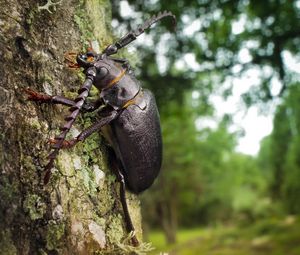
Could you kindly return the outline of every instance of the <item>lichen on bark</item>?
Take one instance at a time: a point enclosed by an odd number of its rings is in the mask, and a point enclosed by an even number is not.
[[[28,87],[44,93],[74,96],[82,81],[80,74],[66,68],[64,64],[64,53],[71,51],[80,51],[85,48],[89,40],[98,40],[102,49],[112,41],[110,28],[111,14],[109,0],[76,1],[63,0],[50,12],[37,8],[44,5],[47,1],[17,0],[1,2],[0,21],[0,62],[6,64],[0,65],[0,124],[1,132],[0,161],[1,165],[0,184],[0,254],[88,254],[99,253],[122,254],[133,252],[126,245],[127,235],[118,193],[119,187],[109,165],[105,142],[100,134],[95,134],[84,143],[80,144],[71,150],[62,151],[57,159],[50,182],[47,186],[43,185],[44,168],[50,148],[45,142],[56,134],[66,112],[65,107],[44,105],[26,101],[23,90]],[[139,240],[142,238],[139,202],[135,195],[128,193],[127,199]],[[90,114],[77,120],[72,136],[95,121],[96,116]],[[138,253],[142,249],[136,249]]]

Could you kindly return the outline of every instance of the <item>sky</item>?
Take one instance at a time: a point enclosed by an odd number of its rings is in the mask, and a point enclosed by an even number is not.
[[[196,123],[197,128],[201,129],[206,127],[217,128],[218,123],[225,114],[232,116],[233,124],[230,126],[229,131],[234,132],[234,131],[243,130],[244,135],[239,138],[236,151],[246,154],[254,156],[258,154],[260,147],[260,143],[263,138],[271,133],[273,128],[273,117],[277,103],[277,102],[270,104],[268,114],[262,114],[257,106],[252,106],[247,109],[243,103],[241,96],[250,89],[251,86],[259,86],[261,81],[260,76],[262,72],[270,72],[270,70],[260,70],[257,68],[253,68],[244,73],[242,77],[238,78],[228,78],[221,87],[223,89],[232,85],[232,94],[225,100],[222,95],[222,91],[216,91],[211,95],[209,100],[216,110],[213,116],[209,118],[199,118]],[[196,61],[194,54],[190,53],[185,55],[183,59],[177,62],[177,68],[184,68],[186,65],[193,70],[198,71],[202,66]],[[272,89],[275,95],[280,90],[281,84],[275,76],[271,82]],[[245,61],[251,61],[249,51],[244,48],[239,54],[239,58]],[[193,98],[197,99],[199,96],[196,91],[193,94]],[[235,29],[242,32],[242,29],[238,29],[236,22],[235,25]],[[191,30],[187,29],[187,33],[190,34],[193,29],[192,27]],[[159,66],[164,66],[162,62]],[[235,69],[239,69],[238,65]]]
[[[239,139],[237,150],[246,154],[255,155],[258,153],[260,146],[260,141],[266,136],[270,134],[273,128],[273,119],[276,107],[280,102],[280,100],[274,100],[270,105],[268,115],[264,115],[260,113],[257,107],[253,106],[243,115],[243,111],[241,111],[234,116],[234,122],[244,128],[245,132],[245,136]],[[216,114],[222,115],[225,111],[229,112],[233,112],[233,108],[238,109],[237,104],[240,98],[241,93],[243,93],[243,89],[241,88],[240,84],[251,86],[253,79],[259,80],[259,74],[258,70],[252,69],[249,75],[235,81],[233,91],[232,98],[226,102],[221,100],[216,100],[214,104],[216,107],[218,113]],[[283,60],[286,70],[295,74],[300,74],[300,56],[294,56],[289,52],[285,51],[283,54]],[[274,94],[278,93],[281,87],[279,80],[275,76],[271,81],[270,85]]]
[[[229,129],[232,132],[240,130],[244,130],[244,135],[239,138],[237,146],[236,151],[246,154],[251,155],[257,155],[259,151],[260,147],[260,143],[262,139],[266,136],[270,134],[273,128],[273,114],[275,109],[275,105],[272,106],[271,112],[268,113],[268,115],[263,115],[259,110],[258,106],[251,106],[250,108],[246,109],[242,102],[241,95],[244,91],[244,87],[250,86],[251,82],[246,78],[241,79],[237,79],[232,83],[234,83],[233,92],[231,96],[225,101],[222,96],[216,95],[211,96],[210,99],[215,108],[215,112],[214,117],[215,120],[221,120],[224,114],[229,114],[232,118],[233,122]],[[214,123],[213,125],[211,121],[212,128],[214,128]]]
[[[242,79],[235,81],[235,85],[233,90],[233,94],[225,101],[221,95],[211,95],[210,100],[215,109],[214,117],[199,118],[196,123],[197,128],[201,129],[207,127],[214,129],[216,129],[219,122],[225,114],[232,116],[233,123],[229,128],[230,133],[231,132],[242,130],[244,135],[239,138],[237,144],[236,151],[246,154],[255,156],[259,153],[261,139],[270,134],[273,128],[273,113],[269,113],[267,116],[259,112],[259,107],[253,106],[247,109],[244,107],[240,96],[244,90],[240,85],[242,84]],[[192,94],[193,98],[198,98],[197,91]],[[273,104],[271,111],[274,112],[275,108]],[[248,85],[244,81],[244,85]]]

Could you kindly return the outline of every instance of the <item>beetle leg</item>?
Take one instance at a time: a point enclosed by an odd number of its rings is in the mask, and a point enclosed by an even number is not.
[[[102,118],[98,121],[86,129],[81,132],[76,138],[68,141],[66,140],[64,140],[62,144],[58,144],[60,143],[60,137],[57,137],[49,140],[49,143],[52,144],[52,147],[55,148],[58,146],[60,146],[60,148],[70,148],[77,144],[79,142],[84,140],[90,136],[92,134],[97,131],[98,131],[104,126],[108,124],[118,116],[118,112],[116,111],[111,111],[110,114],[105,117]]]
[[[77,142],[76,143],[76,139],[71,139],[73,140],[64,140],[62,144],[61,146],[60,144],[60,148],[65,149],[73,147]],[[59,140],[52,138],[51,137],[48,141],[48,142],[54,149],[57,145],[58,147]]]
[[[96,110],[102,105],[103,105],[103,100],[100,98],[95,101],[93,102],[85,102],[83,106],[82,107],[82,111],[85,112],[92,112]]]
[[[73,100],[62,96],[51,96],[41,93],[35,91],[29,88],[25,88],[27,89],[24,89],[24,92],[28,94],[28,100],[33,101],[44,103],[56,104],[60,104],[68,106],[72,106],[75,104]]]
[[[28,96],[27,100],[33,101],[44,102],[51,102],[51,96],[48,96],[48,95],[37,92],[29,88],[25,88],[24,91]]]
[[[24,89],[24,90],[28,95],[28,100],[43,103],[55,104],[59,104],[71,107],[75,104],[74,100],[62,96],[54,95],[56,96],[51,96],[41,93],[35,91],[29,88]],[[102,99],[97,99],[96,101],[92,102],[85,103],[82,107],[82,111],[85,112],[90,112],[94,111],[100,107],[103,103],[102,104]]]
[[[86,139],[88,137],[93,133],[100,130],[102,127],[108,124],[113,120],[118,117],[118,112],[113,110],[113,111],[110,112],[109,115],[106,116],[97,121],[97,122],[81,132],[77,137],[76,140],[78,141],[82,141]]]
[[[139,243],[135,234],[135,230],[130,216],[126,200],[125,187],[125,180],[123,175],[120,169],[120,162],[118,165],[116,161],[112,161],[114,162],[114,166],[113,168],[116,175],[117,179],[120,183],[120,191],[119,189],[120,194],[120,198],[124,214],[124,217],[126,225],[126,229],[128,233],[133,233],[133,235],[131,238],[132,243],[136,248],[139,244]]]

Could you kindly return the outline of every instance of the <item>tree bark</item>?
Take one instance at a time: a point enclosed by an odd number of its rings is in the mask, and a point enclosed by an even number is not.
[[[50,149],[47,140],[59,132],[58,128],[63,122],[63,117],[68,113],[64,107],[41,104],[26,101],[23,89],[28,87],[43,93],[63,95],[74,98],[82,82],[80,73],[69,70],[64,64],[64,53],[71,51],[78,52],[85,48],[88,40],[98,40],[102,49],[111,42],[110,20],[111,16],[110,4],[108,0],[93,0],[89,1],[63,0],[47,9],[39,7],[46,5],[46,1],[20,0],[0,1],[0,124],[1,132],[0,161],[1,165],[0,184],[0,254],[126,254],[125,250],[130,250],[126,244],[126,233],[122,209],[119,199],[119,185],[109,167],[105,143],[99,134],[94,135],[83,143],[70,150],[61,151],[49,184],[43,185],[44,169]],[[129,208],[137,233],[137,238],[141,240],[141,222],[139,202],[135,195],[127,193]],[[78,119],[73,130],[73,136],[96,119],[94,115],[90,114]]]

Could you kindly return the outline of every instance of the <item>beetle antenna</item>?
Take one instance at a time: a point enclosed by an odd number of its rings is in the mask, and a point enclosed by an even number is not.
[[[46,173],[44,177],[44,184],[47,184],[50,178],[51,174],[51,169],[53,168],[54,162],[58,155],[60,149],[62,148],[64,140],[65,140],[66,136],[71,128],[77,117],[84,103],[85,99],[86,99],[94,81],[94,77],[96,76],[96,71],[94,67],[92,67],[86,70],[86,78],[83,84],[79,90],[78,91],[78,95],[76,99],[74,100],[75,104],[69,108],[70,113],[65,119],[66,123],[60,128],[62,132],[57,136],[56,135],[55,140],[58,142],[53,145],[53,149],[51,153],[49,155],[49,161],[45,168]]]
[[[153,24],[166,17],[171,17],[172,19],[174,29],[176,26],[176,18],[174,14],[172,12],[168,11],[163,11],[165,12],[160,12],[156,15],[154,15],[143,23],[142,25],[139,25],[137,29],[131,31],[124,36],[116,42],[116,43],[109,46],[103,52],[107,55],[111,55],[117,53],[118,50],[124,47],[133,41],[147,29],[151,27]]]

